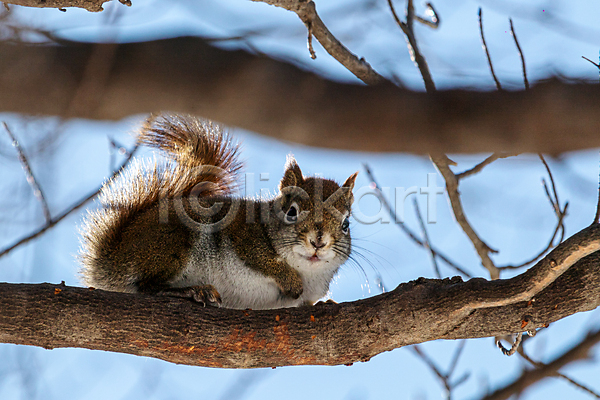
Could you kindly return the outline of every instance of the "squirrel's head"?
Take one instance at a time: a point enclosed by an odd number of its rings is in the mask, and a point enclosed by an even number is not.
[[[273,209],[279,234],[276,244],[278,252],[293,266],[300,269],[312,269],[324,267],[337,269],[349,256],[351,249],[351,241],[349,225],[349,218],[354,197],[352,191],[357,173],[350,176],[341,186],[332,180],[316,177],[304,177],[294,157],[289,155],[283,178],[279,186],[280,193],[275,200]]]

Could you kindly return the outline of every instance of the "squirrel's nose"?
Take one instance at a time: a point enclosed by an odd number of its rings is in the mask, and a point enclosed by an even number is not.
[[[314,240],[310,240],[311,245],[316,249],[314,250],[318,250],[326,246],[326,242],[325,244],[321,239],[317,239],[316,243]]]

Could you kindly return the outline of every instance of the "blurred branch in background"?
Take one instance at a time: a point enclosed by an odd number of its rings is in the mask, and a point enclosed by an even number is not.
[[[43,226],[12,244],[3,249],[0,249],[0,258],[20,246],[38,237],[57,224],[66,217],[86,204],[98,195],[103,185],[100,185],[98,188],[83,197],[54,217],[50,217]],[[119,167],[113,172],[112,177],[116,176],[130,162],[138,147],[137,144],[132,150],[128,151],[125,159]]]
[[[4,128],[11,140],[13,146],[17,151],[19,160],[26,175],[27,182],[31,186],[34,195],[40,203],[45,218],[46,224],[52,223],[52,218],[50,212],[45,196],[35,177],[27,159],[22,149],[20,144],[5,121],[3,124]]]
[[[595,332],[590,332],[589,335],[573,347],[552,361],[546,364],[538,364],[537,368],[532,370],[526,371],[522,374],[520,378],[505,387],[498,390],[488,396],[485,397],[481,400],[506,400],[512,396],[520,393],[532,385],[549,376],[556,376],[560,368],[571,363],[585,360],[589,358],[589,353],[594,346],[600,341],[600,330]]]
[[[460,341],[454,352],[452,359],[446,373],[442,372],[441,368],[437,366],[435,362],[417,345],[411,346],[410,348],[431,370],[438,378],[444,387],[447,400],[452,400],[453,389],[454,389],[466,382],[470,375],[470,373],[466,373],[456,380],[452,381],[452,376],[455,370],[465,345],[466,341]]]
[[[430,253],[444,261],[448,266],[464,276],[469,278],[473,277],[466,270],[450,259],[439,250],[432,245],[431,244],[427,245],[425,239],[421,239],[402,221],[400,221],[387,200],[381,191],[381,187],[377,182],[368,164],[362,164],[369,179],[374,185],[375,193],[380,200],[393,221],[394,221],[396,226],[400,229],[415,243],[421,247],[427,249]]]
[[[553,233],[546,247],[531,259],[520,264],[516,265],[507,265],[498,267],[499,271],[510,269],[518,269],[532,264],[538,260],[548,251],[555,246],[554,242],[560,230],[560,236],[558,242],[559,243],[563,241],[565,233],[564,220],[567,214],[568,202],[561,208],[555,183],[552,173],[543,155],[539,154],[539,156],[548,174],[551,185],[551,192],[549,189],[545,179],[542,179],[544,190],[548,199],[557,218],[557,223]]]
[[[134,43],[103,44],[62,41],[55,46],[0,43],[0,79],[3,89],[0,93],[0,109],[12,112],[114,120],[135,114],[152,112],[158,109],[201,115],[231,126],[237,126],[277,138],[320,147],[367,151],[400,151],[420,154],[436,152],[481,152],[494,151],[559,153],[576,149],[600,147],[600,115],[597,111],[600,93],[594,85],[561,83],[556,81],[539,84],[524,92],[478,92],[466,90],[439,91],[430,95],[402,89],[389,84],[367,87],[335,82],[321,78],[289,64],[240,51],[220,50],[200,38],[181,38]],[[93,53],[100,54],[106,45],[115,61],[99,92],[95,93],[96,108],[88,110],[69,110]],[[577,129],[573,130],[572,121],[578,121]],[[253,96],[239,96],[250,92]]]
[[[589,394],[594,397],[600,399],[600,394],[594,391],[587,386],[579,382],[560,372],[555,372],[553,375],[553,371],[550,367],[544,370],[550,375],[547,376],[554,376],[563,379],[573,385],[581,389]],[[545,364],[534,360],[526,354],[525,350],[523,345],[518,348],[519,355],[533,366],[536,368],[545,368],[548,366]],[[526,343],[524,339],[523,344]]]

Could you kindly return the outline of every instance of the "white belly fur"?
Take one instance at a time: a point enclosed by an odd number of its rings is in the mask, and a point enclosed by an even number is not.
[[[289,264],[297,269],[303,281],[303,294],[297,299],[282,296],[274,280],[246,266],[233,250],[223,250],[217,251],[210,236],[203,236],[196,241],[191,252],[191,256],[184,270],[169,283],[173,287],[184,287],[196,285],[212,284],[221,296],[223,307],[237,309],[265,309],[298,306],[307,303],[313,303],[322,298],[328,293],[329,284],[339,267],[332,262],[322,261],[314,264],[299,256],[292,256],[293,260],[287,260]],[[220,249],[233,249],[228,239],[224,238]]]

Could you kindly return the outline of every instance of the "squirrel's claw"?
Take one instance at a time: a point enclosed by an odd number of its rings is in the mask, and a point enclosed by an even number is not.
[[[221,297],[217,290],[211,285],[200,285],[196,286],[193,286],[181,288],[171,288],[163,290],[156,294],[161,295],[170,296],[174,297],[189,298],[196,302],[200,303],[204,306],[208,305],[218,307],[221,305],[222,301]]]

